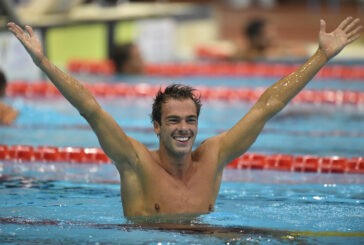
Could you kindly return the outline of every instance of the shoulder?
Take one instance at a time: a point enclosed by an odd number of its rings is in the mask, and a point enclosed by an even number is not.
[[[214,158],[218,156],[221,141],[225,133],[224,131],[224,133],[208,138],[201,143],[193,152],[193,158],[198,159],[208,157],[214,157]]]
[[[141,142],[133,138],[128,136],[128,140],[129,140],[135,152],[137,157],[136,156],[135,161],[129,164],[121,163],[117,163],[115,164],[117,167],[120,173],[123,172],[129,173],[129,174],[133,172],[134,173],[138,176],[145,176],[145,174],[151,171],[155,171],[155,168],[161,166],[157,163],[160,161],[159,157],[158,150],[151,150]]]
[[[151,161],[152,157],[152,153],[144,144],[137,140],[131,137],[127,136],[127,138],[131,145],[134,152],[135,152],[136,156],[133,160],[132,162],[127,162],[129,163],[123,162],[115,162],[117,169],[121,172],[127,171],[128,172],[132,171],[137,173],[141,171],[146,162]]]

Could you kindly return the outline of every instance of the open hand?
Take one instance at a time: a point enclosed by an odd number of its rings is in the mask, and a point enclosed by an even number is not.
[[[41,43],[37,36],[34,34],[33,30],[30,26],[26,26],[25,28],[27,32],[26,32],[19,26],[14,23],[10,22],[9,24],[8,22],[8,29],[15,35],[25,48],[32,58],[35,64],[39,65],[41,61],[44,56],[42,44]]]
[[[360,37],[359,31],[363,28],[359,24],[360,20],[358,18],[353,20],[352,16],[345,19],[339,25],[333,32],[329,33],[326,32],[326,22],[323,20],[320,21],[319,44],[319,48],[325,52],[327,59],[330,59],[340,52],[345,46],[354,41]]]

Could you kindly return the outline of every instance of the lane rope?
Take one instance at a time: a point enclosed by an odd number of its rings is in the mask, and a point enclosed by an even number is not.
[[[145,69],[146,75],[165,76],[172,76],[170,77],[181,76],[197,75],[208,76],[256,76],[281,77],[289,74],[295,71],[300,66],[297,64],[271,63],[253,62],[238,62],[234,63],[228,62],[217,62],[213,63],[180,63],[146,64]],[[329,80],[335,78],[343,80],[348,80],[361,82],[364,81],[364,65],[352,65],[348,66],[342,65],[329,65],[322,68],[316,77]],[[115,75],[115,67],[112,61],[108,60],[102,60],[98,61],[73,59],[68,62],[67,67],[68,71],[72,73],[82,73],[108,75]]]
[[[326,104],[342,105],[344,104],[355,105],[364,105],[364,92],[360,91],[338,90],[314,90],[304,89],[291,101],[297,103]],[[152,85],[144,83],[134,84],[121,83],[113,84],[100,82],[100,83],[91,84],[83,83],[95,96],[106,97],[154,97],[160,88],[160,86]],[[223,100],[236,100],[252,102],[257,100],[266,88],[239,88],[219,87],[195,86],[195,87],[201,95],[202,99]],[[30,83],[24,80],[17,80],[9,83],[7,89],[7,95],[15,97],[17,96],[30,97],[53,97],[61,95],[54,85],[45,81],[34,82]]]
[[[359,157],[347,158],[335,156],[324,156],[324,157],[305,155],[301,156],[288,155],[282,154],[268,155],[252,153],[246,153],[229,164],[226,168],[239,169],[248,169],[263,170],[265,169],[283,171],[304,172],[333,173],[347,173],[364,174],[364,157]],[[47,163],[60,162],[65,162],[83,164],[91,163],[102,164],[108,164],[112,162],[105,154],[102,149],[98,148],[66,147],[42,146],[35,147],[27,145],[0,145],[0,161],[29,162],[43,162]]]
[[[288,64],[270,63],[272,64],[260,63],[240,62],[238,63],[223,63],[201,64],[151,64],[146,67],[146,72],[148,75],[171,76],[186,76],[190,75],[213,76],[231,76],[235,77],[248,76],[279,77],[285,76],[295,71],[301,65],[293,64]],[[321,69],[315,77],[325,79],[332,79],[334,78],[344,80],[355,80],[359,82],[364,79],[364,66],[353,66],[333,65],[331,66],[326,66]]]

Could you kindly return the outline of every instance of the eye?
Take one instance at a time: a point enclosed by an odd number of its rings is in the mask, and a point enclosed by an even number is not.
[[[170,118],[168,118],[167,121],[169,123],[178,123],[179,121],[179,119],[174,117]]]
[[[189,123],[196,123],[197,122],[197,118],[193,117],[191,117],[186,120],[188,124]]]

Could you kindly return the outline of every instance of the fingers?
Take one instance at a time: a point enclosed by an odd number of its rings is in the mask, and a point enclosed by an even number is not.
[[[26,26],[26,28],[25,28],[28,33],[27,33],[18,25],[12,22],[11,22],[9,23],[8,24],[8,28],[21,42],[25,42],[29,37],[28,32],[30,35],[34,35],[34,33],[31,27],[30,26]]]
[[[358,26],[359,22],[360,24],[360,19],[358,18],[354,19],[350,16],[351,17],[347,17],[344,21],[343,20],[340,24],[337,29],[340,29],[345,32],[347,39],[347,44],[348,44],[356,40],[360,37],[360,35],[359,33],[362,28],[362,26],[360,25]]]
[[[16,24],[11,22],[9,23],[8,24],[8,29],[15,34],[17,33],[16,28]]]
[[[21,27],[20,27],[14,23],[9,23],[8,26],[9,26],[9,30],[12,32],[19,38],[22,33],[24,32]]]
[[[348,39],[347,44],[349,44],[358,39],[360,36],[359,34],[356,35]]]
[[[343,29],[351,22],[352,18],[350,15],[349,17],[348,17],[343,21],[340,23],[338,27],[339,29]]]
[[[355,29],[348,33],[347,34],[348,39],[350,39],[352,37],[357,35],[363,27],[361,26],[356,27]]]
[[[326,23],[322,18],[320,21],[320,32],[326,32]]]
[[[23,29],[18,25],[12,22],[9,22],[8,25],[8,29],[14,33],[16,34],[25,33]],[[34,33],[31,27],[30,26],[26,26],[25,28],[29,33],[30,34],[34,34]]]
[[[359,17],[358,19],[357,17],[356,19],[349,23],[343,30],[347,33],[354,29],[355,27],[360,21]]]
[[[30,36],[34,36],[34,33],[32,27],[31,27],[27,25],[26,27],[25,25],[25,28],[28,32],[30,35]]]
[[[8,25],[10,30],[14,32],[15,34],[18,33],[19,33],[23,31],[19,26],[14,23],[9,23]]]

